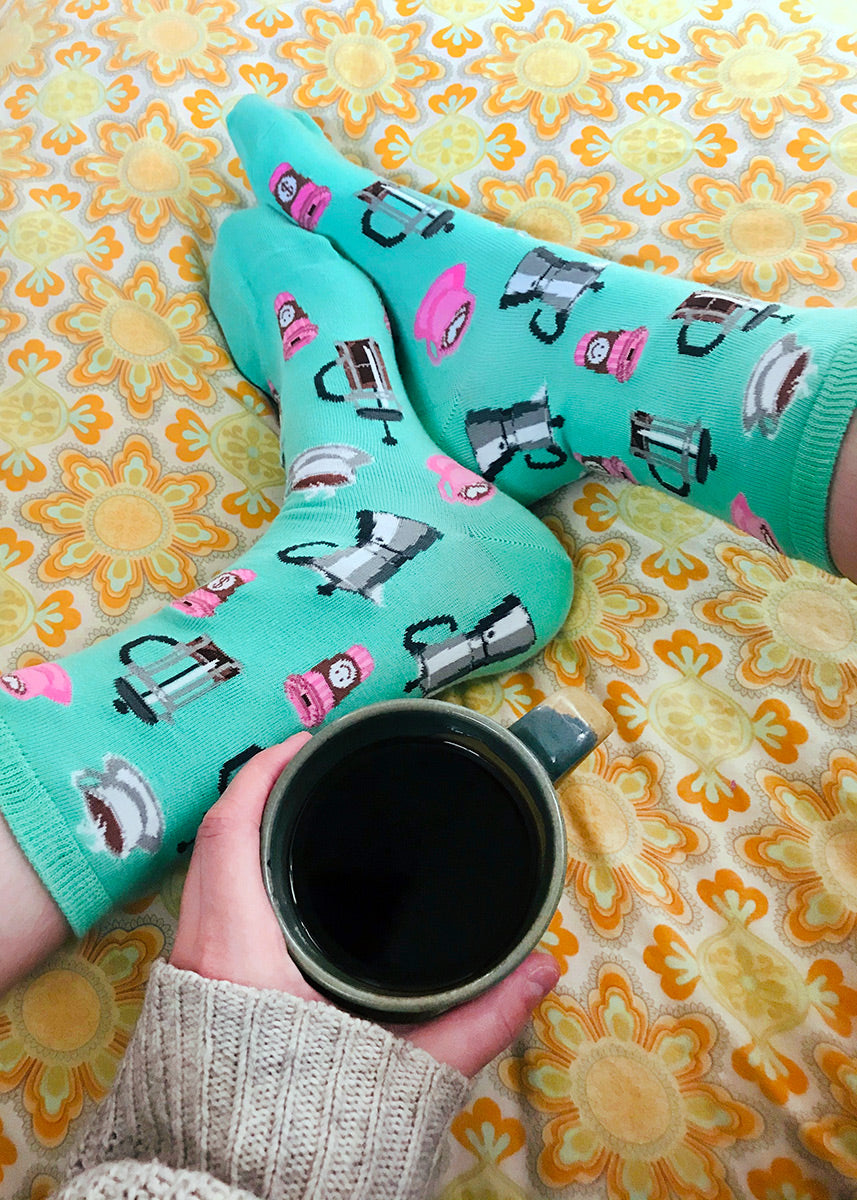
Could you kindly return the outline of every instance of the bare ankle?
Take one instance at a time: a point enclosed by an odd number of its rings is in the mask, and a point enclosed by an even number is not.
[[[60,910],[25,857],[4,820],[0,816],[0,877],[2,892],[0,903],[0,998],[14,984],[24,977],[70,937],[71,930]]]

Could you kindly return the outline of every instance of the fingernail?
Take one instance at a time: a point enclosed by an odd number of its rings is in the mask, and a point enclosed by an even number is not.
[[[551,954],[539,953],[535,957],[527,973],[527,979],[534,1000],[542,998],[556,986],[561,974],[561,969]]]

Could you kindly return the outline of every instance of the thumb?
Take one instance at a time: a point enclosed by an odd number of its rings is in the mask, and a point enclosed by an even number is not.
[[[533,1009],[556,985],[561,973],[558,963],[548,952],[534,952],[515,971],[486,993],[413,1031],[408,1039],[438,1060],[454,1067],[466,1076],[473,1076],[513,1042],[521,1033],[530,1019]]]

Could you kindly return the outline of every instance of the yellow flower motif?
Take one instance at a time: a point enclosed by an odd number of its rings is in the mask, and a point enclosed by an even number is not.
[[[481,180],[480,189],[489,215],[499,218],[503,223],[525,231],[538,240],[571,246],[599,255],[607,245],[633,234],[637,226],[602,211],[616,179],[609,173],[574,178],[570,181],[553,156],[540,157],[521,184],[493,179]]]
[[[412,16],[423,6],[443,20],[451,21],[449,25],[435,32],[432,37],[432,44],[445,52],[454,59],[479,48],[483,42],[483,37],[466,23],[470,20],[483,19],[499,9],[508,20],[520,21],[533,10],[535,0],[396,0],[397,12],[402,16]]]
[[[666,911],[676,920],[685,924],[692,918],[690,909],[681,892],[677,868],[689,857],[707,851],[709,838],[702,831],[679,820],[661,804],[662,759],[647,751],[632,757],[620,756],[611,761],[601,746],[589,758],[559,784],[558,791],[567,833],[569,858],[566,881],[600,937],[616,938],[624,932],[626,916],[633,910],[636,899]]]
[[[26,324],[26,317],[22,314],[14,312],[0,304],[0,342],[9,334],[19,332]],[[5,287],[11,277],[11,272],[0,267],[0,301],[2,299]]]
[[[151,417],[155,401],[161,398],[165,387],[174,393],[185,394],[204,407],[214,404],[217,396],[208,376],[214,371],[227,369],[231,364],[227,353],[210,338],[199,332],[208,317],[202,297],[194,293],[177,293],[169,300],[153,263],[140,263],[125,284],[119,287],[93,268],[79,267],[75,271],[83,301],[50,318],[50,329],[82,347],[76,363],[68,371],[69,382],[84,387],[118,381],[118,387],[134,418]]]
[[[239,411],[227,414],[208,429],[195,412],[184,408],[178,408],[175,422],[165,429],[166,438],[175,445],[177,458],[183,462],[195,462],[209,449],[219,465],[241,481],[243,487],[222,497],[221,504],[223,510],[238,517],[244,527],[257,529],[277,516],[285,478],[280,458],[279,437],[263,419],[270,411],[258,392],[245,383],[240,383],[238,390],[226,389],[239,403]],[[276,492],[274,497],[267,495],[270,491]]]
[[[0,85],[5,84],[12,74],[22,77],[37,77],[46,71],[45,49],[50,42],[71,32],[71,26],[65,23],[52,20],[57,5],[55,0],[37,0],[36,4],[24,0],[13,0],[0,21]]]
[[[70,429],[83,444],[95,444],[103,431],[113,425],[113,417],[104,411],[102,398],[93,394],[82,396],[70,407],[64,397],[40,377],[57,369],[62,361],[61,353],[46,348],[40,339],[32,338],[9,355],[9,367],[21,377],[0,392],[0,440],[7,444],[9,450],[0,457],[0,480],[12,491],[18,491],[45,478],[46,470],[44,463],[33,455],[34,447],[54,442]]]
[[[626,542],[615,540],[597,545],[584,545],[576,554],[573,541],[556,518],[548,517],[545,522],[565,547],[574,563],[575,588],[572,606],[563,626],[545,651],[544,662],[563,686],[583,686],[591,670],[590,660],[634,674],[646,673],[648,666],[639,651],[633,631],[646,622],[663,616],[667,607],[659,597],[641,592],[634,584],[621,582],[630,552]]]
[[[656,274],[668,275],[674,273],[679,267],[678,259],[670,255],[662,254],[660,248],[652,243],[646,243],[635,253],[626,254],[619,260],[622,264],[627,265]]]
[[[38,90],[33,84],[23,84],[5,103],[15,120],[23,118],[35,108],[55,124],[41,139],[42,146],[58,155],[68,154],[71,149],[87,140],[87,134],[79,124],[101,109],[105,103],[115,114],[126,111],[131,101],[140,94],[129,74],[118,76],[105,85],[91,68],[101,55],[101,51],[83,42],[77,42],[56,52],[56,61],[66,70],[49,72],[46,80]]]
[[[4,1168],[12,1165],[17,1161],[18,1155],[15,1145],[3,1132],[3,1123],[0,1119],[0,1182],[2,1182],[4,1173]]]
[[[611,10],[620,12],[630,21],[643,29],[643,33],[630,36],[627,43],[633,50],[641,51],[652,60],[660,58],[665,54],[677,54],[681,48],[679,41],[664,32],[665,28],[675,23],[691,13],[695,13],[707,20],[718,21],[726,10],[731,7],[733,0],[581,0],[592,15],[600,15]]]
[[[643,951],[643,962],[660,977],[662,990],[672,999],[684,1003],[700,985],[706,987],[719,1005],[748,1031],[750,1041],[732,1050],[732,1068],[741,1078],[756,1083],[768,1100],[781,1106],[808,1090],[807,1072],[786,1053],[795,1044],[794,1033],[817,1015],[839,1036],[848,1037],[857,1013],[857,992],[846,984],[842,969],[834,962],[819,958],[810,964],[806,974],[751,926],[765,916],[770,906],[763,892],[747,886],[732,870],[719,869],[712,880],[702,879],[696,887],[701,901],[723,920],[721,927],[702,939],[693,950],[671,926],[659,925],[653,930],[655,941]]]
[[[93,26],[94,35],[119,43],[107,66],[112,71],[142,62],[156,84],[167,86],[190,75],[206,79],[213,84],[228,85],[231,81],[223,59],[227,55],[254,50],[253,43],[235,30],[238,5],[231,0],[220,0],[215,6],[200,0],[122,0],[123,15],[110,17]]]
[[[15,294],[30,301],[34,306],[44,307],[51,298],[61,294],[65,287],[65,279],[50,268],[50,264],[63,257],[84,253],[92,263],[108,271],[123,252],[123,246],[116,240],[112,226],[105,226],[97,230],[87,240],[79,227],[81,222],[70,220],[66,214],[77,208],[81,200],[80,194],[69,190],[64,184],[58,183],[47,189],[31,188],[30,197],[37,207],[20,213],[11,221],[8,228],[0,221],[0,251],[7,249],[17,258],[31,267],[29,273],[16,284]]]
[[[216,139],[194,137],[178,132],[175,121],[165,101],[155,100],[150,103],[136,125],[103,122],[99,127],[99,139],[104,153],[85,155],[74,164],[74,172],[94,185],[86,216],[91,220],[126,211],[140,242],[152,243],[172,216],[194,229],[204,241],[213,241],[209,209],[238,202],[237,194],[208,167],[222,150]]]
[[[24,1108],[31,1115],[33,1133],[43,1146],[54,1147],[65,1141],[71,1124],[81,1113],[86,1095],[96,1103],[107,1094],[138,1017],[151,965],[163,947],[163,934],[155,926],[145,925],[133,930],[115,929],[103,936],[94,930],[73,948],[54,955],[44,969],[16,986],[0,1003],[0,1091],[19,1087]]]
[[[14,207],[16,200],[14,179],[28,179],[46,176],[50,171],[50,166],[46,163],[39,162],[28,154],[32,137],[35,131],[33,126],[28,124],[19,124],[12,129],[0,130],[0,211]]]
[[[235,537],[199,512],[214,485],[208,473],[163,472],[146,438],[133,434],[114,456],[112,467],[100,459],[87,457],[76,451],[64,451],[58,459],[67,491],[53,493],[43,499],[29,501],[21,508],[25,519],[40,525],[45,533],[60,535],[39,568],[39,576],[47,582],[91,577],[103,611],[115,617],[126,612],[131,601],[142,593],[145,581],[158,592],[180,597],[196,585],[197,558],[234,548]]]
[[[281,0],[263,0],[257,11],[246,17],[246,23],[249,28],[269,38],[284,30],[292,27],[294,22],[291,16],[283,10],[284,6]]]
[[[857,925],[857,761],[851,754],[832,754],[829,769],[823,772],[818,790],[805,782],[788,780],[778,775],[760,771],[757,777],[780,824],[765,827],[759,834],[740,837],[735,845],[747,861],[764,870],[771,878],[790,884],[785,930],[796,944],[813,946],[822,941],[839,943],[850,939]]]
[[[816,54],[825,34],[819,29],[781,36],[762,13],[750,13],[733,34],[725,27],[690,29],[690,36],[702,59],[668,68],[668,73],[677,80],[700,88],[700,93],[690,109],[692,117],[703,118],[738,111],[754,137],[769,137],[787,112],[823,121],[830,119],[830,110],[820,90],[853,75],[851,67]]]
[[[833,289],[845,286],[832,251],[857,240],[857,223],[845,221],[825,212],[837,186],[828,178],[787,186],[771,158],[756,156],[737,184],[725,179],[703,176],[691,177],[690,184],[702,211],[664,224],[664,233],[701,252],[695,258],[693,276],[699,283],[737,281],[745,293],[768,300],[777,300],[788,290],[792,278],[803,284]]]
[[[357,0],[345,14],[309,7],[303,15],[310,38],[283,42],[277,52],[306,69],[294,95],[294,103],[304,108],[315,109],[336,103],[347,133],[352,138],[361,138],[378,110],[406,121],[416,121],[420,114],[410,90],[442,77],[445,69],[424,56],[413,52],[425,27],[421,21],[402,26],[390,24],[377,10],[373,0]]]
[[[75,606],[72,592],[66,589],[55,590],[38,607],[28,588],[14,577],[11,569],[20,567],[32,557],[34,547],[32,543],[19,538],[15,529],[0,527],[0,646],[18,642],[33,629],[43,644],[53,648],[62,647],[68,632],[81,626],[81,615]]]
[[[796,680],[823,720],[838,728],[848,724],[857,696],[857,590],[849,581],[828,575],[804,563],[767,553],[763,548],[717,547],[717,554],[737,588],[697,605],[694,611],[705,621],[742,640],[737,678],[741,684],[755,690],[788,685]]]
[[[841,1112],[825,1116],[817,1122],[806,1122],[800,1129],[801,1140],[814,1155],[833,1165],[840,1174],[852,1180],[857,1179],[857,1057],[850,1057],[836,1046],[820,1042],[815,1048],[814,1055],[819,1067],[829,1081],[832,1098],[841,1106]]]
[[[718,1085],[706,1082],[717,1037],[716,1026],[705,1013],[689,1011],[678,1017],[663,1014],[652,1019],[621,967],[604,965],[585,1006],[570,995],[554,993],[534,1010],[534,1029],[540,1045],[500,1064],[500,1078],[549,1118],[541,1133],[544,1146],[537,1163],[542,1182],[553,1188],[601,1183],[599,1190],[611,1200],[664,1200],[673,1196],[688,1200],[726,1200],[733,1195],[726,1184],[725,1165],[718,1151],[759,1134],[763,1126],[761,1117]]]
[[[720,664],[724,655],[714,643],[700,643],[691,630],[676,629],[669,640],[655,640],[653,648],[659,660],[678,672],[680,679],[660,684],[646,704],[630,685],[616,679],[608,683],[605,706],[615,719],[618,733],[625,741],[636,741],[648,722],[671,747],[697,764],[697,771],[680,779],[675,786],[677,794],[689,804],[700,803],[706,816],[715,821],[725,821],[732,812],[748,810],[751,802],[748,793],[720,768],[742,756],[756,741],[779,763],[794,763],[798,757],[798,746],[809,740],[805,727],[791,719],[788,707],[779,698],[767,697],[752,716],[727,692],[717,688],[703,678]]]
[[[817,170],[830,159],[837,168],[848,175],[857,175],[857,122],[841,126],[828,140],[820,131],[813,128],[803,127],[798,130],[798,136],[786,145],[787,154],[796,159],[800,171],[811,172]],[[857,93],[839,97],[842,107],[857,114]],[[857,190],[846,196],[846,202],[852,206],[857,206]]]
[[[499,1167],[500,1162],[518,1152],[526,1145],[526,1135],[522,1123],[515,1117],[504,1118],[498,1104],[490,1098],[483,1097],[476,1100],[471,1108],[459,1113],[452,1123],[451,1132],[460,1145],[477,1159],[476,1165],[456,1178],[437,1196],[437,1200],[472,1200],[476,1197],[496,1197],[505,1200],[526,1200],[525,1194]]]
[[[497,125],[487,138],[480,124],[469,115],[463,115],[463,110],[477,98],[477,88],[464,88],[455,82],[441,94],[429,98],[428,107],[442,118],[428,126],[412,142],[408,133],[398,125],[390,125],[375,146],[383,167],[396,172],[407,160],[434,173],[438,177],[423,190],[441,199],[465,207],[470,203],[469,193],[452,181],[454,175],[474,168],[486,155],[497,169],[510,169],[524,152],[524,143],[517,138],[515,125],[507,121]]]
[[[517,33],[507,26],[495,25],[493,31],[500,53],[485,56],[468,65],[467,71],[496,81],[484,103],[485,112],[492,116],[529,109],[529,118],[541,138],[550,139],[558,136],[573,110],[610,120],[618,115],[608,83],[637,75],[641,69],[639,65],[622,58],[608,49],[619,31],[613,21],[576,27],[562,9],[550,9],[532,33]]]
[[[524,671],[499,676],[478,679],[446,689],[441,697],[448,702],[458,704],[484,715],[495,716],[503,711],[515,719],[523,715],[546,698],[544,692],[537,687],[532,676]]]
[[[623,126],[613,137],[597,126],[586,126],[571,144],[571,149],[586,167],[600,164],[611,153],[621,164],[643,177],[641,182],[625,190],[622,199],[627,205],[638,207],[645,215],[656,215],[663,207],[677,204],[681,198],[677,190],[663,181],[662,176],[679,168],[695,154],[710,167],[723,167],[729,154],[737,149],[737,143],[726,135],[726,127],[720,123],[707,125],[694,137],[684,124],[666,118],[665,114],[679,105],[682,98],[678,92],[665,92],[659,85],[650,84],[641,92],[631,92],[623,98],[629,108],[641,114],[639,119]]]
[[[755,1200],[833,1200],[827,1188],[815,1180],[805,1176],[798,1165],[790,1159],[776,1157],[767,1170],[755,1169],[748,1172],[747,1182]]]

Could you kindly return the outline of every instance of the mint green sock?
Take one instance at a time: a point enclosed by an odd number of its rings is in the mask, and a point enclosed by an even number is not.
[[[775,548],[833,570],[824,536],[827,500],[836,454],[857,401],[857,341],[853,311],[803,310],[730,296],[692,283],[616,265],[564,247],[549,244],[377,179],[336,152],[313,123],[258,97],[247,97],[233,109],[227,124],[260,203],[324,236],[375,281],[387,307],[408,392],[424,425],[445,452],[479,472],[526,505],[590,468],[662,488],[761,537]]]
[[[152,618],[61,662],[11,672],[0,678],[0,809],[24,851],[76,932],[81,933],[116,903],[150,886],[172,863],[234,771],[258,749],[371,702],[404,695],[421,696],[465,676],[511,668],[537,651],[560,627],[572,598],[571,564],[557,540],[530,512],[439,451],[416,419],[400,377],[380,301],[371,282],[325,243],[261,207],[232,215],[221,228],[211,271],[211,303],[242,371],[280,396],[288,494],[271,528],[235,566]]]

